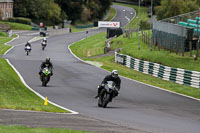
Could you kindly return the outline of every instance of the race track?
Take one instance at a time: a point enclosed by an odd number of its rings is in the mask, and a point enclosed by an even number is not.
[[[97,91],[97,85],[99,85],[103,79],[105,75],[110,74],[107,71],[85,63],[75,58],[68,49],[68,45],[72,44],[72,43],[97,33],[105,31],[104,28],[90,30],[88,34],[84,32],[63,34],[65,35],[53,36],[48,39],[48,45],[44,51],[41,50],[40,40],[32,43],[32,51],[29,57],[24,54],[24,45],[18,45],[31,39],[30,35],[26,38],[24,34],[10,44],[11,45],[16,46],[3,57],[10,60],[10,61],[21,74],[28,85],[33,89],[45,97],[47,96],[50,101],[80,113],[82,115],[121,125],[126,127],[148,132],[159,133],[200,133],[200,102],[198,101],[160,90],[156,88],[121,77],[122,81],[120,93],[120,96],[113,100],[113,102],[108,104],[108,108],[99,108],[97,105],[97,100],[93,98]],[[47,87],[42,87],[38,74],[40,65],[46,56],[50,57],[54,67],[54,74]],[[120,21],[122,26],[128,23],[127,17],[131,19],[135,16],[135,12],[131,8],[119,6],[114,6],[117,10],[117,14],[113,21]]]

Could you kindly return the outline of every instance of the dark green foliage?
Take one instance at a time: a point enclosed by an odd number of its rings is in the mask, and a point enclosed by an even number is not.
[[[159,6],[156,8],[156,12],[158,20],[174,16],[181,14],[182,14],[193,11],[198,9],[199,7],[196,2],[198,1],[192,0],[162,0],[161,2],[161,6]]]
[[[74,21],[85,22],[97,19],[101,19],[106,12],[110,7],[111,3],[111,0],[66,0],[68,1],[60,0],[55,0],[55,2],[59,4],[61,8],[67,15],[69,20],[72,20],[73,24],[74,23],[76,22]]]
[[[111,0],[14,0],[14,16],[19,17],[26,17],[30,18],[35,22],[39,23],[40,21],[45,23],[48,24],[58,24],[62,22],[66,19],[71,20],[74,24],[76,21],[81,22],[86,22],[94,20],[98,20],[102,18],[110,7],[111,3]]]
[[[149,22],[146,20],[141,20],[139,26],[140,24],[140,30],[149,30],[150,28],[150,24],[146,22]]]
[[[14,0],[14,16],[19,17],[26,17],[30,18],[34,21],[39,22],[42,20],[45,20],[47,22],[51,22],[52,24],[56,24],[61,22],[62,21],[61,14],[61,10],[58,4],[53,1],[55,0]]]
[[[12,17],[14,18],[9,18],[8,21],[11,22],[19,23],[26,24],[30,25],[31,21],[32,20],[28,18],[16,17]]]

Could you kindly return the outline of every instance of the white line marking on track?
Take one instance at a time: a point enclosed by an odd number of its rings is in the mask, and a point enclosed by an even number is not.
[[[27,88],[38,96],[42,99],[45,100],[46,98],[41,95],[37,92],[35,91],[30,87],[28,85],[23,78],[16,68],[14,67],[8,59],[6,59],[6,60],[11,67],[12,67],[19,77],[22,82]],[[50,101],[48,100],[49,103],[60,108],[70,112],[72,113],[64,113],[67,114],[79,114],[79,113],[72,110],[66,108]],[[4,53],[5,56],[9,51],[15,47],[16,46],[12,46],[11,48]],[[14,40],[17,39],[15,38],[10,41],[10,42]],[[19,34],[18,37],[17,38],[19,38]],[[5,43],[6,45],[8,44],[6,43]],[[18,44],[17,46],[19,46]],[[62,114],[64,114],[63,112]]]
[[[8,109],[0,109],[3,110],[7,111],[8,110],[8,111],[21,112],[26,112],[30,113],[28,112],[33,113],[40,113],[53,114],[59,114],[70,115],[73,113],[64,113],[50,112],[39,111],[25,110],[20,110]]]
[[[17,70],[10,62],[7,58],[6,60],[11,67],[12,67],[19,77],[22,82],[27,88],[33,92],[42,99],[45,100],[45,96],[44,98],[42,95],[35,91],[30,87],[29,87],[21,75]],[[64,107],[54,103],[48,100],[49,103],[62,109],[72,112],[72,113],[69,114],[77,114],[79,113],[72,110],[68,109]]]

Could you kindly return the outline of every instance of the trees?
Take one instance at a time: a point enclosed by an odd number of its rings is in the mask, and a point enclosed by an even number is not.
[[[81,15],[83,11],[83,0],[55,0],[55,2],[59,5],[62,10],[62,12],[65,12],[68,17],[68,19],[72,20],[73,21],[74,21],[81,18]]]
[[[193,11],[198,9],[199,6],[197,5],[195,0],[162,0],[161,2],[161,6],[158,6],[156,9],[157,18],[158,20],[174,16],[185,13]]]
[[[111,0],[14,0],[14,16],[19,17],[26,17],[30,18],[36,22],[40,21],[41,20],[46,21],[50,21],[56,24],[67,18],[73,22],[78,21],[85,22],[97,19],[101,19],[109,8],[111,4]]]
[[[61,21],[62,19],[60,15],[61,15],[61,10],[61,9],[57,3],[54,3],[54,0],[14,0],[14,16],[19,17],[27,17],[32,19],[33,20],[37,21],[42,20],[54,22],[52,23],[55,24]],[[66,15],[64,14],[62,14],[62,15]]]
[[[111,0],[66,0],[68,1],[60,0],[55,0],[55,2],[59,4],[62,10],[67,14],[68,18],[69,19],[73,21],[73,24],[76,21],[80,21],[85,22],[89,20],[91,21],[92,20],[97,19],[101,19],[105,13],[109,8],[111,4]]]

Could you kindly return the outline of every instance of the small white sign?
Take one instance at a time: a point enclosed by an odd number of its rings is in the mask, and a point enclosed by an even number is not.
[[[98,27],[106,27],[119,28],[120,26],[120,22],[113,22],[103,21],[99,21],[98,23]]]

